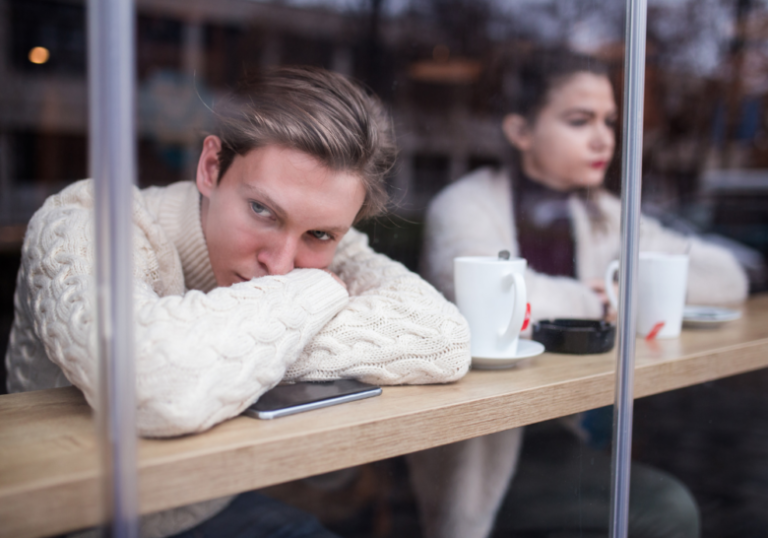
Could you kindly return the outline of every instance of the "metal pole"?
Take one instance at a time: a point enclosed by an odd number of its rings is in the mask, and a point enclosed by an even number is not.
[[[618,330],[618,352],[615,397],[611,489],[611,506],[610,525],[612,538],[626,538],[628,529],[631,450],[632,435],[634,360],[636,325],[636,278],[638,262],[641,183],[645,56],[647,5],[646,0],[627,0],[625,67],[625,87],[623,124],[624,128],[622,162],[622,238],[619,276],[620,280]]]
[[[90,169],[94,180],[99,363],[100,369],[100,404],[97,413],[102,436],[105,476],[106,519],[110,522],[108,534],[115,538],[135,538],[138,533],[138,504],[136,462],[135,377],[133,364],[134,330],[132,271],[132,190],[136,173],[135,128],[135,108],[134,5],[131,0],[88,0],[88,36],[90,109]]]

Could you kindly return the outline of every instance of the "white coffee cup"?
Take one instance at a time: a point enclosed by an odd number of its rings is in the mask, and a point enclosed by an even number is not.
[[[473,357],[493,359],[500,358],[512,358],[516,356],[521,328],[526,314],[527,296],[524,278],[527,263],[525,259],[519,258],[506,260],[495,257],[470,256],[454,258],[454,277],[456,296],[456,304],[469,323],[471,338],[471,353]]]
[[[680,335],[687,288],[688,256],[684,254],[667,254],[659,252],[640,252],[639,257],[637,279],[637,334],[647,338],[654,331],[656,338],[674,338]],[[610,263],[605,276],[606,292],[613,307],[618,309],[618,302],[613,285],[614,275],[620,266],[617,260]]]

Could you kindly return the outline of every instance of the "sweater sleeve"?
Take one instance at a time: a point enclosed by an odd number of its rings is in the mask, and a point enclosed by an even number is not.
[[[134,205],[134,269],[135,357],[138,430],[143,436],[171,436],[201,431],[240,413],[282,378],[284,373],[314,336],[349,301],[345,290],[326,273],[315,269],[297,270],[285,276],[265,277],[204,293],[196,291],[160,297],[153,268],[159,266],[144,226],[136,223],[143,210],[137,201]],[[93,234],[93,217],[90,194],[78,193],[54,197],[31,219],[25,242],[20,285],[25,288],[22,308],[26,309],[48,358],[62,370],[69,381],[82,390],[90,405],[95,406],[98,389]]]
[[[331,269],[348,284],[350,296],[350,303],[316,335],[287,373],[288,379],[319,380],[338,378],[355,378],[375,384],[419,384],[448,382],[460,379],[468,370],[470,362],[468,325],[456,308],[429,284],[400,264],[372,250],[365,235],[352,229],[342,241]]]

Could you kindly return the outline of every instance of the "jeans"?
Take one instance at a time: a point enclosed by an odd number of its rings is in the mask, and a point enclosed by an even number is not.
[[[609,532],[610,480],[611,457],[609,452],[590,448],[573,434],[557,424],[550,422],[529,426],[526,430],[517,472],[498,512],[492,538],[523,537],[575,537],[588,538],[607,537]],[[628,538],[697,538],[700,534],[700,519],[698,507],[690,492],[682,483],[667,473],[642,464],[632,463],[631,474]]]
[[[338,536],[324,529],[315,517],[300,510],[255,492],[248,492],[238,495],[222,512],[187,531],[175,535],[170,538],[338,538]]]

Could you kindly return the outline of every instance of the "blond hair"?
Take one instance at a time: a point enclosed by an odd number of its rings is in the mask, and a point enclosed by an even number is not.
[[[359,176],[365,186],[366,194],[364,203],[357,216],[356,221],[381,214],[387,209],[388,197],[385,181],[387,173],[393,168],[397,153],[392,122],[379,100],[342,75],[317,68],[278,68],[245,80],[237,92],[214,107],[215,123],[213,133],[222,140],[222,148],[219,154],[219,179],[224,175],[236,155],[245,156],[250,150],[274,144],[298,150],[314,157],[330,169],[351,172]]]

